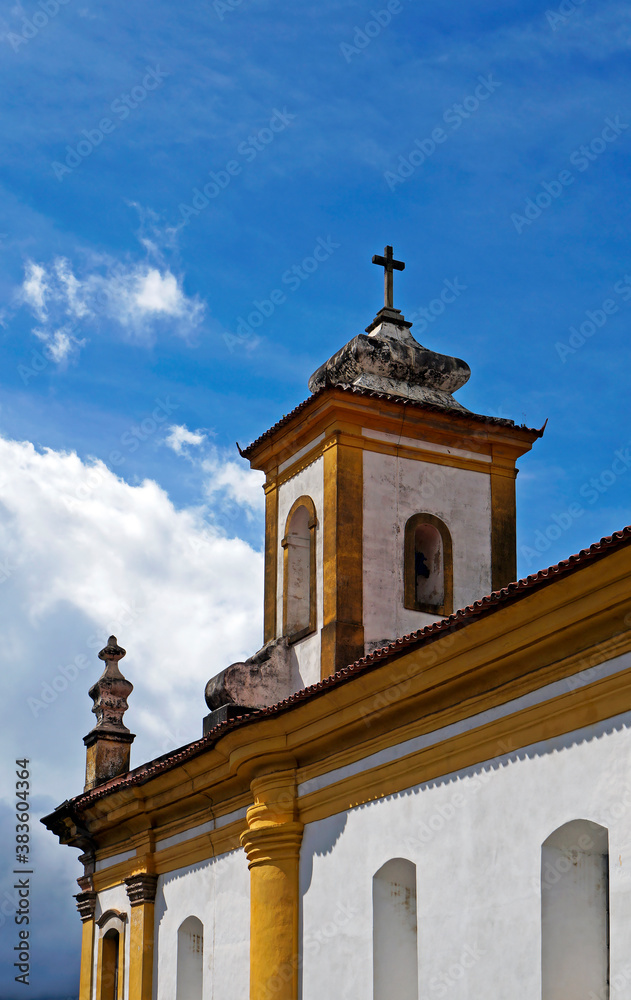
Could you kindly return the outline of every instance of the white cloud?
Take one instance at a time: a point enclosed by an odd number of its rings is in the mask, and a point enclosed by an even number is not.
[[[88,265],[74,269],[65,257],[56,257],[48,266],[28,260],[25,270],[25,278],[17,293],[17,300],[28,306],[40,324],[33,332],[45,343],[48,355],[54,361],[65,360],[71,352],[86,343],[68,331],[82,332],[110,325],[137,341],[151,343],[161,329],[187,339],[203,322],[206,304],[197,296],[188,297],[184,290],[182,278],[175,275],[162,259],[122,264],[107,255],[92,258]]]
[[[45,345],[45,349],[50,359],[56,363],[61,364],[78,351],[85,343],[85,339],[79,339],[75,337],[70,326],[66,326],[59,329],[51,331],[45,328],[34,328],[32,333]]]
[[[30,306],[37,317],[42,321],[46,319],[46,297],[49,291],[49,288],[46,281],[45,271],[43,267],[30,261],[26,263],[25,272],[25,278],[21,288],[21,299]]]
[[[204,486],[205,494],[211,503],[222,496],[230,501],[243,507],[250,516],[260,513],[262,506],[262,488],[264,481],[264,473],[252,470],[221,455],[221,453],[214,448],[201,464],[205,479]]]
[[[38,451],[31,443],[0,438],[0,655],[5,711],[0,735],[1,755],[6,766],[16,758],[29,757],[31,774],[32,849],[37,859],[37,893],[47,904],[34,910],[32,930],[39,947],[32,980],[37,996],[47,995],[51,980],[57,994],[67,996],[75,989],[80,938],[72,896],[81,870],[76,851],[61,847],[37,820],[83,788],[85,761],[83,737],[95,725],[88,690],[103,670],[96,654],[113,632],[129,653],[120,666],[134,686],[124,721],[137,736],[132,749],[132,767],[201,736],[206,707],[203,696],[206,680],[225,666],[257,650],[262,644],[263,559],[241,539],[228,539],[216,527],[208,527],[199,509],[177,510],[163,490],[152,480],[133,487],[116,476],[101,461],[82,461],[76,454],[51,450]],[[14,882],[7,849],[0,867],[0,927],[9,928],[8,904]],[[15,810],[7,779],[0,801],[0,832],[6,844],[15,833]],[[0,979],[9,984],[13,976],[11,943],[0,955]]]
[[[201,735],[204,685],[210,676],[232,662],[257,650],[262,644],[262,555],[242,540],[228,537],[205,521],[199,508],[176,509],[162,489],[152,480],[133,487],[117,477],[100,461],[84,462],[75,454],[51,450],[37,451],[31,443],[0,439],[0,566],[0,594],[3,608],[0,658],[13,713],[2,734],[8,756],[16,746],[37,762],[40,785],[60,800],[81,790],[82,738],[93,724],[87,692],[102,670],[96,654],[112,632],[129,651],[122,668],[134,685],[126,722],[137,735],[132,762],[137,764]]]
[[[235,462],[226,452],[211,445],[205,452],[194,454],[189,451],[188,445],[201,446],[205,443],[209,432],[199,430],[192,432],[184,425],[172,425],[164,441],[175,453],[188,459],[201,481],[201,489],[212,510],[213,523],[220,524],[231,533],[235,530],[238,513],[245,513],[247,519],[251,521],[262,515],[263,507],[262,487],[264,482],[264,473],[248,468],[245,463]]]
[[[186,445],[201,446],[206,440],[206,434],[198,430],[193,432],[183,425],[174,425],[169,428],[169,432],[164,443],[174,451],[178,455],[186,451]]]

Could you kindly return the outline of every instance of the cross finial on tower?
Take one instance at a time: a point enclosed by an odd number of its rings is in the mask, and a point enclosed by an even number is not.
[[[384,267],[384,308],[393,308],[393,269],[402,271],[405,267],[405,263],[394,259],[392,246],[386,246],[384,249],[384,256],[376,255],[372,256],[372,263],[379,265]]]

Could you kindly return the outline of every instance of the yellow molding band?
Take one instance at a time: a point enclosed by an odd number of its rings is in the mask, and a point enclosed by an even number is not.
[[[404,791],[429,780],[482,763],[532,744],[555,738],[598,723],[631,710],[631,669],[586,686],[581,690],[570,692],[403,757],[355,775],[326,788],[299,798],[301,821],[305,824],[360,805]]]
[[[384,398],[377,400],[368,397],[350,396],[332,387],[310,412],[298,414],[261,443],[250,458],[251,466],[268,472],[289,459],[333,424],[345,421],[350,424],[399,435],[403,434],[402,421],[405,425],[405,436],[419,438],[449,446],[489,454],[491,445],[501,444],[503,452],[512,456],[513,465],[519,456],[530,450],[538,434],[521,428],[476,421],[462,414],[454,421],[453,412],[416,409],[399,400]]]
[[[239,838],[244,828],[245,820],[241,819],[217,830],[194,837],[165,849],[156,851],[151,858],[151,863],[157,875],[164,874],[199,863],[222,854],[239,849],[240,845]],[[93,876],[94,889],[100,892],[123,883],[125,879],[138,872],[139,866],[136,859],[130,860],[100,871]],[[142,868],[147,866],[144,858]]]
[[[374,736],[369,730],[377,728],[370,718],[385,716],[384,709],[391,707],[391,701],[387,696],[392,689],[392,684],[371,693],[366,706],[360,705],[354,716],[365,719],[362,731],[351,745],[327,755],[325,767],[322,760],[297,769],[298,785],[314,779],[371,755],[414,738],[448,726],[521,697],[544,686],[567,678],[569,687],[574,674],[591,670],[599,664],[631,651],[631,632],[627,631],[587,650],[583,650],[538,670],[515,677],[508,677],[507,682],[490,691],[486,689],[435,711],[428,705],[419,705],[415,712],[414,720],[403,725],[393,724],[393,717],[388,715],[383,724],[383,731]],[[400,694],[412,695],[412,682],[403,657],[399,662],[402,668],[399,680],[392,683],[406,689]],[[347,723],[347,719],[335,717],[335,721],[341,726]],[[590,678],[586,679],[576,686],[583,687]]]

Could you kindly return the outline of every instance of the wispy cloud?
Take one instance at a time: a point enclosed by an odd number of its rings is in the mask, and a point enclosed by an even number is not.
[[[142,238],[148,258],[139,262],[128,261],[123,263],[108,255],[91,255],[85,263],[73,264],[64,256],[56,256],[49,264],[28,260],[25,266],[24,280],[16,293],[16,301],[29,309],[38,323],[32,333],[45,344],[46,352],[52,360],[59,363],[66,360],[87,342],[76,334],[102,329],[106,323],[133,341],[151,343],[159,332],[167,332],[186,339],[203,323],[206,305],[197,295],[188,296],[184,290],[183,277],[175,273],[162,257],[159,247],[154,241]]]
[[[174,425],[169,428],[169,433],[165,440],[165,444],[173,450],[177,454],[186,453],[188,445],[199,446],[203,444],[206,439],[206,434],[199,430],[194,432],[189,430],[185,425]]]
[[[207,444],[208,437],[214,432],[199,429],[193,432],[184,425],[172,425],[163,443],[179,455],[188,459],[201,482],[202,495],[210,510],[220,509],[223,514],[234,507],[245,513],[247,520],[251,521],[262,515],[263,509],[262,487],[264,479],[263,474],[233,460],[227,451]],[[198,449],[194,454],[189,449],[191,445]]]

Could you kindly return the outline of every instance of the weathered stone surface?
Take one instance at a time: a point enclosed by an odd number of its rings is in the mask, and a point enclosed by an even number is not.
[[[94,703],[92,709],[97,718],[97,724],[83,739],[87,749],[86,758],[86,776],[85,791],[129,770],[130,746],[135,737],[123,723],[123,716],[128,707],[127,699],[134,686],[120,673],[118,662],[127,654],[118,644],[115,636],[110,636],[108,643],[97,655],[106,663],[105,669],[97,682],[90,688],[89,693]]]
[[[454,400],[451,394],[464,385],[470,377],[470,367],[462,360],[426,349],[415,340],[409,331],[409,324],[401,317],[395,316],[396,310],[384,310],[377,317],[376,324],[369,327],[370,333],[357,335],[316,371],[309,380],[309,388],[313,393],[327,385],[356,385],[379,392],[425,401],[443,407],[464,410],[463,406]]]
[[[97,717],[97,723],[95,729],[115,731],[128,733],[129,731],[122,721],[123,716],[128,707],[127,699],[134,686],[123,676],[118,667],[118,663],[126,654],[126,650],[117,645],[116,636],[110,636],[108,644],[97,656],[106,663],[105,670],[97,682],[90,688],[89,693],[94,702],[92,710]]]
[[[224,720],[216,713],[225,707],[244,709],[258,709],[267,707],[285,698],[291,690],[291,650],[287,638],[283,637],[269,642],[253,656],[242,662],[236,662],[208,681],[205,691],[205,699],[213,717],[213,723]],[[223,713],[226,718],[235,713]]]

